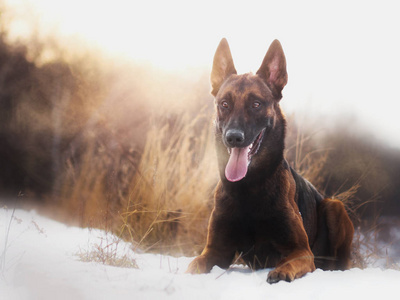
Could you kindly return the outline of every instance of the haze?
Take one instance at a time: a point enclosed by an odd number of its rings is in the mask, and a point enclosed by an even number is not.
[[[7,0],[6,4],[7,10],[3,18],[11,19],[10,36],[15,39],[26,37],[34,33],[44,36],[53,35],[65,41],[66,47],[96,47],[113,55],[147,63],[172,72],[187,72],[188,76],[195,70],[210,69],[214,52],[221,38],[226,37],[229,41],[236,66],[239,72],[256,71],[272,40],[276,38],[281,41],[288,61],[289,84],[285,87],[283,105],[286,112],[299,112],[306,116],[322,116],[328,123],[352,120],[379,139],[395,147],[400,147],[398,108],[400,92],[397,86],[400,81],[400,46],[398,8],[396,1],[337,1],[329,3],[318,1],[176,1],[131,1],[115,0],[111,1],[47,0]]]

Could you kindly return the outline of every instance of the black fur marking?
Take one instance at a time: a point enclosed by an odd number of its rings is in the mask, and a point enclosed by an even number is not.
[[[315,188],[312,184],[298,174],[293,168],[289,167],[291,171],[293,177],[296,183],[296,191],[295,200],[297,203],[300,212],[303,219],[303,223],[309,239],[309,244],[312,249],[317,233],[317,209],[320,203],[323,199],[323,197]]]

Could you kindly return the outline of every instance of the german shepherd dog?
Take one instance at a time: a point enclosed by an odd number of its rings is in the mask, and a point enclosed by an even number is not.
[[[326,270],[343,270],[349,268],[351,247],[354,230],[353,225],[341,201],[325,198],[305,179],[293,170],[284,157],[284,146],[286,122],[279,105],[282,95],[282,90],[287,83],[286,60],[279,40],[273,41],[257,73],[237,75],[227,40],[222,39],[215,53],[211,76],[212,94],[215,98],[216,113],[215,126],[216,147],[220,177],[215,193],[214,207],[210,218],[206,245],[200,256],[196,257],[189,265],[187,273],[207,273],[216,265],[227,269],[232,263],[235,255],[239,255],[251,269],[274,268],[268,275],[267,282],[272,283],[284,280],[289,282],[319,268]]]

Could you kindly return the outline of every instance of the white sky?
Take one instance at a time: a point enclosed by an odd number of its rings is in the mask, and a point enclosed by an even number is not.
[[[309,110],[311,114],[322,115],[333,122],[341,121],[342,113],[352,114],[379,138],[389,141],[391,145],[400,147],[400,118],[398,113],[400,100],[400,9],[399,1],[340,1],[264,1],[260,0],[222,1],[213,0],[191,1],[170,0],[166,1],[80,0],[7,0],[9,6],[18,7],[12,34],[24,34],[30,32],[32,23],[27,22],[30,16],[39,16],[38,23],[43,34],[56,31],[61,38],[78,35],[87,41],[108,51],[143,61],[147,61],[162,68],[181,71],[199,67],[211,68],[212,57],[221,38],[225,36],[230,44],[236,66],[239,72],[257,71],[264,55],[273,39],[278,38],[282,43],[288,62],[289,83],[284,92],[283,106],[288,112]]]

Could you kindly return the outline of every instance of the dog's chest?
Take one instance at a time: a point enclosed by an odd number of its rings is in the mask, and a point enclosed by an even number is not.
[[[291,236],[290,223],[286,215],[283,211],[278,209],[264,200],[264,205],[260,205],[255,202],[239,205],[235,207],[235,217],[232,223],[237,252],[242,255],[242,257],[249,266],[255,269],[270,267],[274,267],[277,262],[282,258],[282,254],[275,246],[279,244],[286,244]]]
[[[263,220],[241,221],[239,227],[242,228],[237,231],[237,251],[241,256],[248,266],[254,269],[274,267],[278,261],[282,258],[281,253],[276,248],[276,228],[272,219],[261,219]]]

